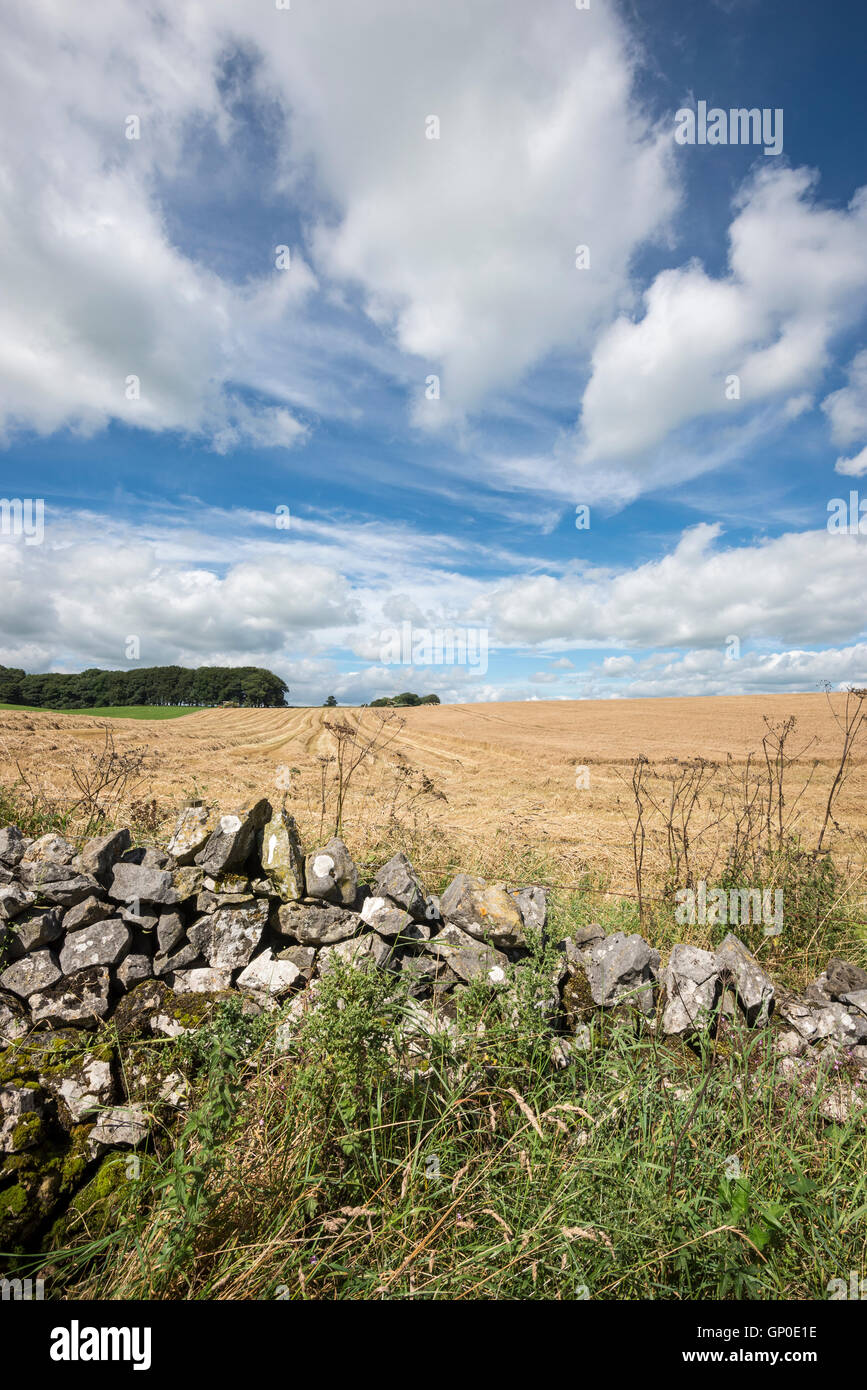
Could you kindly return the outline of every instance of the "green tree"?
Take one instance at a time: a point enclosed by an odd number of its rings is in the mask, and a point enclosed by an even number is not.
[[[0,666],[0,703],[23,703],[22,692],[22,683],[25,678],[25,672],[21,669]]]
[[[250,667],[214,667],[188,668],[176,666],[106,670],[91,668],[77,674],[47,673],[27,674],[16,669],[0,667],[0,703],[17,703],[51,709],[152,705],[156,706],[215,705],[231,699],[242,705],[284,707],[288,688],[284,681],[268,670]]]

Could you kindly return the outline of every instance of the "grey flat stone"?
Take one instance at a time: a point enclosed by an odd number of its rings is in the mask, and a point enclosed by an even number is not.
[[[63,936],[63,914],[61,908],[55,908],[32,911],[16,920],[11,931],[10,948],[10,960],[20,959],[25,955],[51,946]]]
[[[146,1140],[149,1134],[151,1121],[144,1105],[136,1104],[108,1109],[102,1113],[88,1136],[88,1144],[93,1152],[106,1147],[136,1148]]]
[[[242,992],[249,995],[265,1007],[287,995],[298,985],[304,983],[305,978],[300,969],[291,961],[277,958],[270,949],[266,949],[251,961],[241,972],[236,981],[237,988]]]
[[[82,971],[75,975],[63,978],[49,988],[30,997],[29,1004],[34,1024],[46,1022],[57,1028],[69,1025],[93,1029],[108,1014],[110,998],[110,976],[107,966],[97,966]]]
[[[406,933],[414,926],[414,919],[408,911],[396,906],[390,899],[383,896],[367,897],[359,912],[360,919],[383,937],[393,938]]]
[[[180,900],[180,895],[174,885],[171,873],[166,870],[128,863],[118,863],[113,867],[109,896],[115,901],[130,904],[145,903],[163,906],[175,906]]]
[[[480,941],[453,924],[448,924],[424,946],[425,952],[443,961],[461,981],[468,982],[477,978],[489,978],[493,984],[500,982],[500,977],[505,978],[505,970],[508,964],[508,958],[493,946]]]
[[[63,918],[63,931],[69,932],[93,925],[94,923],[115,916],[117,909],[114,905],[94,895],[90,895],[65,912]]]
[[[256,847],[257,836],[272,817],[272,808],[268,800],[262,799],[241,806],[220,816],[202,849],[195,855],[195,862],[209,874],[217,874],[240,869]]]
[[[33,843],[32,839],[24,836],[18,827],[10,825],[0,830],[0,864],[15,867],[18,863]]]
[[[289,902],[280,908],[278,914],[278,930],[280,934],[305,945],[324,946],[355,935],[360,925],[360,916],[336,906],[320,906]]]
[[[502,950],[526,945],[523,919],[517,903],[502,884],[488,885],[485,880],[464,874],[458,874],[440,898],[440,910],[445,923],[456,926],[477,939],[484,939]]]
[[[659,964],[659,953],[653,949],[637,934],[627,935],[616,932],[590,946],[586,954],[584,967],[593,1002],[602,1007],[610,1007],[623,1002],[632,1003],[645,1014],[652,1014],[654,1007],[653,987]]]
[[[540,886],[530,886],[512,893],[520,912],[525,926],[541,933],[547,929],[547,889]]]
[[[738,1001],[750,1026],[766,1022],[774,1006],[775,991],[773,983],[761,968],[755,958],[733,934],[728,933],[716,953],[716,964],[721,977],[729,978],[735,987]]]
[[[352,906],[357,895],[357,870],[342,839],[333,838],[322,848],[307,855],[305,863],[305,878],[308,897],[321,898],[337,905]]]
[[[129,829],[122,829],[88,840],[74,862],[80,870],[102,880],[110,871],[123,854],[129,850],[131,839]]]
[[[417,920],[426,920],[426,910],[428,903],[423,887],[411,863],[403,853],[397,853],[377,873],[374,886],[376,896],[387,897]]]
[[[382,940],[373,932],[323,947],[319,952],[317,958],[317,966],[320,976],[329,973],[337,960],[357,970],[384,969],[389,962],[392,952],[391,944]]]
[[[61,978],[62,973],[56,956],[51,950],[46,950],[29,954],[0,973],[0,988],[24,999],[50,987]]]
[[[129,951],[132,941],[132,931],[119,919],[107,919],[68,935],[60,955],[60,966],[65,976],[72,975],[94,966],[106,966],[117,965]]]
[[[271,886],[271,890],[284,900],[297,900],[305,896],[305,860],[300,838],[294,818],[284,810],[279,810],[262,829],[260,855],[263,870]]]
[[[666,1000],[662,1018],[662,1029],[665,1034],[687,1036],[704,1029],[709,1022],[719,994],[719,982],[714,953],[686,944],[677,944],[672,949],[668,965],[662,971],[661,980]]]
[[[138,984],[154,976],[154,966],[149,956],[141,954],[129,954],[125,958],[116,969],[115,977],[120,988],[125,991],[132,989]]]

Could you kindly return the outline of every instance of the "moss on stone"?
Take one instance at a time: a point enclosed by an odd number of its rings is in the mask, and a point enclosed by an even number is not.
[[[148,980],[139,985],[120,1000],[114,1013],[112,1021],[122,1039],[153,1036],[152,1023],[155,1018],[164,1016],[184,1029],[193,1030],[201,1026],[222,1000],[239,998],[237,991],[231,990],[204,994],[172,992],[163,980]]]
[[[216,884],[216,892],[224,894],[248,894],[250,890],[249,879],[245,876],[229,873],[216,876],[212,881]]]
[[[88,1124],[75,1126],[70,1135],[70,1146],[62,1156],[61,1167],[61,1176],[65,1188],[72,1188],[81,1181],[87,1168],[90,1158],[87,1142],[92,1126]]]
[[[8,1048],[0,1056],[0,1086],[13,1085],[21,1085],[28,1074],[20,1059],[20,1053],[18,1048]]]
[[[204,1024],[221,1002],[228,1000],[235,1000],[239,997],[237,991],[232,990],[205,994],[182,994],[170,996],[167,1007],[164,1011],[174,1020],[189,1028],[197,1028]]]
[[[69,1244],[78,1236],[85,1234],[92,1240],[118,1227],[130,1191],[129,1162],[131,1155],[114,1153],[105,1157],[94,1174],[73,1197],[64,1213],[52,1226],[46,1242],[48,1248],[57,1249]]]
[[[72,1194],[85,1176],[90,1159],[87,1143],[90,1125],[74,1126],[69,1134],[43,1132],[38,1143],[24,1151],[8,1156],[0,1172],[3,1178],[15,1178],[14,1186],[6,1190],[16,1192],[15,1200],[0,1209],[0,1249],[9,1249],[32,1238],[51,1216],[55,1208]]]
[[[21,1117],[14,1129],[12,1135],[12,1147],[16,1153],[30,1148],[38,1142],[42,1134],[43,1124],[41,1115],[35,1112],[28,1112]]]
[[[32,1034],[0,1052],[0,1085],[13,1084],[38,1088],[40,1076],[66,1076],[78,1060],[86,1056],[111,1063],[114,1051],[112,1043],[108,1038],[97,1040],[92,1034],[82,1035],[72,1028],[49,1032]]]
[[[593,1000],[588,980],[580,968],[571,973],[563,988],[562,997],[564,1012],[569,1029],[573,1031],[578,1024],[587,1021],[599,1011]]]
[[[19,1216],[27,1208],[27,1191],[21,1184],[15,1184],[4,1191],[0,1191],[0,1231],[5,1221]]]

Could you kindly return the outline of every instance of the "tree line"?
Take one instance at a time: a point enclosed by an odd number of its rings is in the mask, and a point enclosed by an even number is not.
[[[89,669],[75,674],[47,673],[27,674],[23,669],[0,667],[0,704],[17,704],[52,709],[82,709],[99,707],[146,706],[214,706],[228,703],[249,707],[281,707],[285,705],[288,687],[284,681],[266,669],[251,667],[208,667],[188,668],[172,666],[118,670]]]
[[[429,694],[421,697],[411,692],[405,692],[391,697],[382,697],[370,702],[370,707],[410,707],[422,705],[440,705],[440,700],[436,694]]]

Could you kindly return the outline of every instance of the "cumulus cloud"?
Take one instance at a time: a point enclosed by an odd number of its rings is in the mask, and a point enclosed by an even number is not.
[[[29,546],[20,538],[0,538],[0,663],[34,669],[124,666],[126,639],[137,635],[145,664],[243,663],[270,666],[297,688],[296,669],[314,703],[328,693],[359,700],[419,687],[451,700],[477,700],[482,689],[497,688],[497,698],[523,698],[543,684],[559,698],[617,693],[686,693],[701,688],[798,688],[823,680],[860,680],[864,630],[862,537],[814,531],[755,544],[725,545],[718,527],[692,527],[668,553],[648,563],[618,569],[586,566],[579,572],[471,578],[454,570],[453,539],[419,534],[417,556],[408,529],[382,526],[379,553],[367,524],[350,522],[266,536],[254,515],[239,517],[248,529],[223,546],[223,513],[202,513],[188,526],[179,518],[128,525],[87,514],[47,517],[44,544]],[[453,665],[385,664],[382,633],[404,621],[431,630],[470,630],[485,646],[466,644],[474,659]],[[597,665],[578,671],[566,651],[609,647]],[[519,672],[528,651],[546,663],[528,677]],[[734,634],[745,654],[739,663],[724,660]],[[223,548],[226,561],[217,569],[200,559]],[[808,650],[824,642],[832,654]]]
[[[816,176],[806,169],[762,170],[742,191],[729,232],[729,268],[725,277],[712,278],[698,262],[659,273],[645,294],[643,315],[636,320],[624,314],[601,335],[592,354],[592,373],[583,396],[579,458],[587,464],[606,459],[636,459],[684,423],[704,415],[731,415],[741,408],[790,393],[797,414],[805,407],[804,389],[814,388],[827,365],[831,338],[854,320],[867,289],[867,189],[860,189],[846,210],[823,208],[816,199]],[[832,418],[851,417],[849,397],[829,407]]]
[[[822,403],[822,408],[829,417],[833,442],[846,446],[867,437],[867,348],[855,355],[847,370],[847,386],[828,395]]]
[[[867,445],[856,455],[849,458],[839,457],[835,465],[835,471],[841,474],[852,476],[860,476],[867,473]]]
[[[833,442],[843,446],[857,444],[867,439],[867,348],[855,355],[847,370],[847,382],[846,386],[828,395],[821,404],[829,420]],[[837,472],[845,475],[860,476],[867,472],[867,443],[853,457],[838,457],[835,467]]]
[[[98,3],[68,12],[42,0],[16,5],[7,16],[0,65],[0,120],[17,138],[5,141],[0,169],[0,232],[4,248],[4,290],[0,311],[0,429],[27,427],[46,434],[65,426],[90,434],[114,419],[149,430],[179,430],[213,440],[220,451],[242,443],[288,446],[303,437],[303,426],[285,409],[251,405],[225,386],[243,380],[245,344],[302,303],[316,282],[303,257],[296,258],[290,275],[280,271],[236,286],[181,252],[170,238],[154,184],[177,168],[193,120],[227,139],[231,120],[218,88],[219,60],[227,30],[192,7],[170,15],[134,3]]]
[[[0,312],[0,429],[97,431],[111,421],[190,434],[219,451],[304,444],[318,408],[345,413],[353,362],[412,395],[415,423],[436,426],[492,405],[515,409],[504,393],[554,353],[591,361],[576,449],[586,485],[625,501],[639,486],[717,466],[721,448],[662,464],[654,452],[673,430],[709,414],[741,424],[750,406],[777,401],[769,427],[808,408],[836,333],[856,315],[867,281],[867,198],[861,189],[846,210],[822,207],[811,171],[774,168],[752,178],[736,200],[726,274],[716,279],[695,261],[659,273],[639,305],[631,268],[640,249],[671,237],[681,197],[680,168],[669,122],[655,125],[638,92],[640,49],[614,8],[529,7],[521,0],[445,0],[424,13],[400,0],[329,0],[284,11],[227,0],[172,9],[115,0],[60,11],[48,0],[12,3],[0,63],[0,117],[17,130],[0,160],[0,221],[7,283]],[[283,199],[299,232],[288,272],[261,269],[273,247],[231,280],[182,247],[166,200],[178,189],[191,148],[204,132],[226,151],[256,101],[267,107],[262,197]],[[511,486],[573,489],[576,442],[565,434],[548,461],[488,458],[485,470]],[[848,386],[824,401],[836,440],[864,432],[864,354],[859,355]],[[243,102],[229,73],[241,54],[248,62]],[[422,387],[430,371],[442,377],[441,397],[428,401]],[[862,455],[839,459],[839,472],[862,473]],[[729,375],[741,377],[740,403],[724,396]],[[589,247],[590,269],[575,269],[576,245]],[[439,139],[425,138],[431,115],[439,121]],[[139,122],[139,139],[125,138],[130,116]],[[629,462],[627,478],[611,471],[610,462]],[[361,314],[374,333],[360,335]]]
[[[500,641],[515,642],[644,646],[722,645],[732,633],[743,640],[765,638],[799,642],[832,642],[861,633],[865,623],[863,599],[863,550],[860,537],[831,534],[827,530],[788,534],[755,545],[717,546],[721,527],[702,524],[687,531],[672,551],[661,558],[617,573],[588,567],[579,575],[537,575],[504,581],[490,597],[491,622]]]
[[[230,452],[241,444],[247,444],[253,447],[277,447],[288,448],[302,441],[310,431],[284,407],[269,407],[251,408],[246,402],[228,397],[226,402],[228,409],[226,423],[214,430],[213,447],[216,452],[223,454]]]
[[[749,652],[734,660],[728,659],[723,651],[708,650],[654,655],[654,659],[631,662],[629,667],[616,672],[607,661],[587,672],[582,681],[582,692],[596,698],[624,697],[635,698],[757,694],[767,692],[800,692],[813,690],[828,684],[837,689],[864,685],[867,680],[867,643],[858,643],[847,647],[814,651],[798,649],[770,652]]]
[[[415,424],[459,423],[456,455],[400,484],[436,487],[449,502],[481,475],[504,489],[489,505],[520,526],[544,514],[504,496],[507,488],[622,504],[644,489],[726,465],[812,408],[837,337],[862,310],[867,279],[867,193],[860,189],[846,209],[822,206],[814,173],[775,166],[751,177],[734,202],[726,272],[716,277],[692,259],[659,273],[639,300],[633,266],[650,242],[670,244],[680,203],[680,168],[669,122],[657,126],[640,98],[640,52],[614,7],[528,6],[524,0],[445,0],[427,9],[398,0],[321,0],[286,10],[215,0],[207,6],[100,0],[73,8],[45,0],[10,0],[0,61],[0,119],[17,134],[0,152],[4,293],[0,300],[0,441],[20,430],[96,432],[115,420],[151,432],[174,430],[215,451],[300,447],[311,437],[321,408],[357,423],[384,381],[413,397]],[[29,667],[120,663],[127,635],[140,635],[145,661],[254,661],[275,667],[315,697],[317,681],[361,697],[406,686],[407,670],[381,667],[383,628],[485,628],[492,655],[530,649],[536,674],[488,682],[464,670],[444,676],[443,698],[529,698],[598,689],[607,694],[731,678],[713,653],[731,634],[780,649],[743,658],[739,680],[812,680],[813,644],[829,643],[845,670],[858,669],[863,620],[861,539],[823,530],[728,546],[717,525],[690,529],[668,552],[640,565],[559,565],[510,544],[374,519],[293,515],[291,533],[265,535],[275,516],[236,514],[234,530],[166,510],[155,526],[124,527],[92,514],[54,525],[45,545],[23,548],[0,538],[0,658]],[[193,151],[204,145],[228,157],[255,124],[269,241],[291,242],[291,270],[277,269],[269,243],[247,264],[213,227],[223,261],[183,221],[199,191]],[[843,386],[822,401],[842,475],[867,474],[867,349],[853,357]],[[590,677],[574,671],[565,649],[677,647],[675,657],[610,655]],[[584,364],[590,364],[577,435],[562,411]],[[479,441],[468,418],[486,409],[516,428]],[[442,376],[442,398],[427,402],[421,389],[429,371]],[[576,245],[589,247],[589,270],[575,269]],[[687,433],[712,415],[713,438]],[[547,458],[537,454],[539,432],[555,440]],[[724,395],[731,374],[740,377],[740,400]],[[425,139],[429,116],[439,121],[439,139]]]
[[[636,247],[664,232],[679,200],[669,131],[655,128],[635,91],[635,49],[615,12],[607,6],[580,13],[566,6],[529,7],[520,0],[442,0],[423,15],[403,0],[329,0],[327,27],[317,7],[301,8],[292,21],[292,42],[271,49],[270,60],[292,105],[293,156],[308,154],[335,214],[316,223],[315,259],[330,275],[360,285],[367,312],[376,323],[393,327],[402,349],[443,371],[442,399],[431,405],[420,396],[425,372],[420,368],[417,419],[426,424],[479,404],[485,394],[514,382],[529,366],[557,346],[580,344],[630,295],[628,268]],[[577,243],[590,246],[592,273],[575,269]],[[439,121],[439,139],[426,139],[427,117]]]
[[[423,13],[399,0],[334,0],[284,11],[220,0],[210,5],[167,8],[117,0],[60,10],[49,0],[22,0],[10,7],[0,64],[0,116],[17,137],[5,145],[0,178],[0,223],[8,285],[0,315],[0,421],[11,428],[96,430],[115,417],[141,427],[201,433],[223,452],[241,444],[286,446],[303,440],[303,424],[284,408],[242,406],[233,385],[310,397],[310,356],[322,354],[313,332],[298,331],[318,282],[299,248],[292,247],[291,270],[228,281],[179,248],[162,200],[202,131],[227,148],[242,115],[225,65],[241,52],[252,59],[251,97],[267,101],[280,172],[265,170],[263,196],[287,198],[325,282],[324,304],[346,308],[359,296],[368,319],[416,365],[377,362],[421,387],[428,369],[443,374],[443,396],[432,411],[419,394],[419,420],[432,424],[474,407],[556,347],[581,345],[630,297],[628,266],[639,245],[664,233],[679,200],[670,139],[649,120],[635,93],[636,50],[613,10],[534,12],[519,0],[445,0]],[[576,242],[593,247],[593,274],[574,269]],[[296,358],[289,372],[274,372],[273,354]],[[426,118],[440,120],[440,140],[425,139]],[[141,396],[128,401],[125,383],[135,374]]]
[[[65,657],[75,665],[124,666],[127,638],[139,637],[141,660],[146,664],[254,664],[253,657],[263,658],[266,665],[292,648],[301,657],[320,647],[327,631],[356,621],[358,614],[348,585],[337,569],[303,562],[273,546],[265,559],[235,562],[221,575],[194,563],[165,563],[131,531],[126,535],[120,564],[117,551],[96,534],[73,537],[68,533],[38,548],[7,541],[0,544],[0,587],[11,603],[0,621],[1,660],[8,665],[22,649],[23,640],[46,653],[52,666]]]

